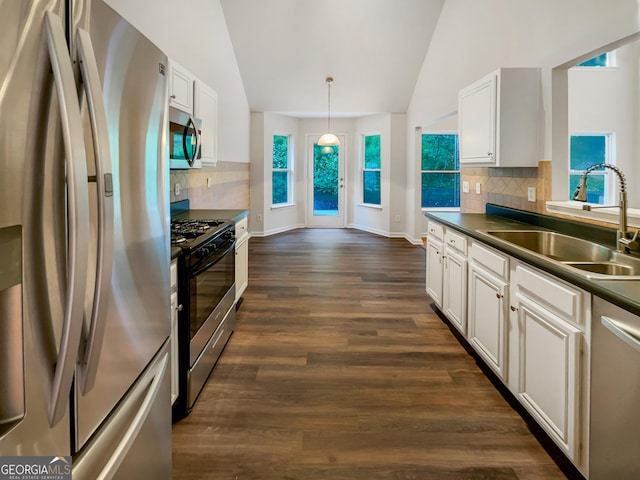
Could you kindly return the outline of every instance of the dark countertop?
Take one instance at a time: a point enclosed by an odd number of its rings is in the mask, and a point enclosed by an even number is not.
[[[190,209],[190,210],[180,213],[175,218],[194,219],[207,219],[230,220],[236,222],[247,216],[250,210],[246,209],[228,210],[210,209]]]
[[[531,218],[531,223],[523,223],[528,219],[526,215],[517,217],[518,221],[496,214],[456,213],[426,212],[425,217],[441,223],[466,235],[538,268],[579,287],[636,315],[640,316],[640,280],[610,280],[590,279],[550,260],[517,247],[508,245],[487,235],[478,232],[478,230],[503,229],[539,229],[544,228],[561,231],[570,234],[567,230],[574,226],[573,222],[554,219],[544,226],[540,225],[539,219],[544,216],[534,214]],[[600,227],[594,227],[598,234],[603,234],[608,240],[608,230]],[[593,241],[593,235],[585,238]],[[583,223],[582,225],[573,228],[585,228]],[[606,243],[611,247],[610,242],[599,242]]]

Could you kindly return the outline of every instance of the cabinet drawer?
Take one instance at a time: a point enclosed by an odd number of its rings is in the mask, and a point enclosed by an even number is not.
[[[435,222],[429,221],[428,224],[428,236],[436,238],[442,241],[444,240],[444,227],[440,224]]]
[[[473,261],[483,266],[487,269],[496,274],[501,278],[508,279],[509,263],[508,257],[478,242],[473,242],[470,251],[470,256]]]
[[[545,308],[557,314],[567,320],[581,324],[584,324],[583,298],[587,293],[559,279],[551,277],[544,273],[518,263],[515,269],[514,276],[514,282],[519,290],[525,292],[526,296],[532,298],[538,303],[544,305]]]
[[[244,238],[244,236],[248,235],[248,217],[245,216],[245,217],[239,220],[235,223],[235,230],[236,238],[240,240],[240,239]]]
[[[445,233],[444,240],[446,246],[455,250],[461,253],[466,256],[467,252],[467,241],[466,237],[456,232],[448,229]]]

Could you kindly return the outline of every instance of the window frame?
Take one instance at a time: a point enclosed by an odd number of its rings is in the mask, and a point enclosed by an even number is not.
[[[295,204],[294,200],[294,184],[293,180],[294,176],[294,138],[292,134],[283,132],[274,132],[272,136],[271,178],[271,208],[273,209],[290,206]],[[287,179],[286,183],[287,187],[287,202],[277,203],[273,203],[274,172],[287,172]],[[273,147],[275,144],[275,137],[279,136],[287,137],[287,168],[280,168],[274,167],[274,156]]]
[[[605,141],[605,156],[604,163],[616,165],[615,150],[615,133],[610,131],[602,132],[590,131],[586,132],[582,131],[571,131],[569,134],[569,146],[571,143],[571,137],[577,136],[584,137],[589,136],[600,137],[604,137]],[[600,176],[604,176],[604,199],[603,203],[599,203],[587,202],[596,205],[612,205],[617,203],[616,196],[616,186],[617,176],[613,174],[608,168],[601,170],[595,170],[589,173],[589,177]],[[571,168],[571,151],[569,151],[568,173],[569,191],[569,199],[572,200],[574,191],[571,191],[571,175],[582,175],[585,170],[576,170]]]
[[[360,144],[361,152],[361,170],[360,174],[361,186],[360,191],[361,201],[361,205],[376,208],[382,208],[382,137],[380,132],[361,133],[361,140]],[[365,180],[364,182],[365,172],[378,172],[380,185],[380,199],[379,203],[365,202]],[[380,145],[380,149],[379,168],[367,168],[365,155],[366,153],[366,137],[379,137]]]
[[[421,212],[435,211],[454,212],[460,212],[462,200],[461,193],[461,170],[462,166],[460,162],[460,157],[459,132],[454,130],[435,130],[421,129],[419,137],[418,159],[419,173],[419,178],[418,185],[420,193],[419,198]],[[455,135],[457,139],[458,170],[422,170],[422,153],[423,137],[426,135]],[[423,185],[422,181],[424,173],[439,173],[458,174],[459,183],[459,187],[457,192],[459,205],[456,207],[442,207],[432,206],[424,207],[422,195],[423,189]]]

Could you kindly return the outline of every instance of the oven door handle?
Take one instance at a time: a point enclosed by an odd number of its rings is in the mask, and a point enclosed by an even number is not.
[[[199,274],[206,270],[216,263],[226,255],[235,249],[236,240],[234,239],[225,250],[221,254],[219,250],[212,256],[208,257],[203,266],[196,264],[191,271],[191,275],[194,276]]]

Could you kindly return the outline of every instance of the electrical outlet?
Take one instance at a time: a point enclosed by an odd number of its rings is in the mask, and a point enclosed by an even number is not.
[[[395,221],[396,223],[400,223],[401,220],[401,216],[399,215],[395,215]]]
[[[181,185],[179,183],[175,183],[174,186],[174,195],[178,196],[179,194],[180,196],[181,189]]]
[[[257,215],[256,213],[256,221],[258,222],[262,222],[263,219],[262,214],[258,213]]]
[[[527,198],[529,202],[535,202],[536,200],[536,187],[534,186],[529,186],[527,192]]]
[[[477,194],[481,194],[481,183],[476,183],[475,188],[476,195]]]
[[[469,182],[467,181],[463,181],[462,187],[463,189],[463,193],[469,193]]]

